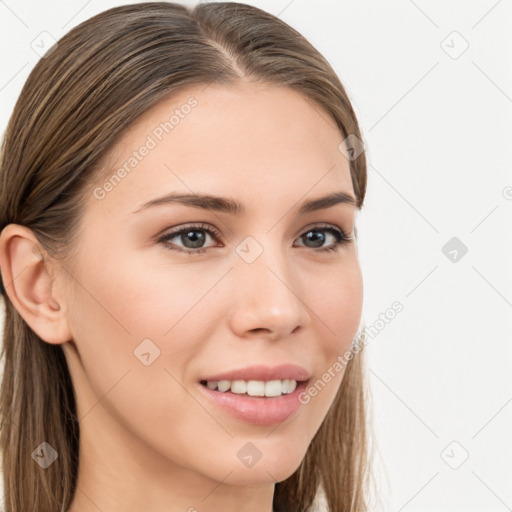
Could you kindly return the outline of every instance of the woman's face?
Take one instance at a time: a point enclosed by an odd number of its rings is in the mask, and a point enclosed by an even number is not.
[[[77,257],[68,283],[66,313],[73,340],[63,345],[76,390],[82,442],[81,455],[82,467],[139,468],[162,479],[185,471],[191,484],[205,478],[229,484],[258,484],[280,481],[294,473],[327,413],[341,384],[344,371],[332,372],[333,364],[349,347],[358,330],[362,306],[362,278],[354,240],[336,245],[340,229],[353,239],[356,207],[344,201],[301,212],[304,203],[339,192],[354,197],[348,160],[337,148],[344,138],[325,112],[289,88],[246,83],[231,88],[217,85],[191,87],[156,105],[139,119],[113,149],[105,179],[91,187],[79,232]],[[238,370],[242,373],[230,380],[265,381],[250,384],[251,393],[264,389],[275,397],[248,397],[241,382],[235,385],[236,393],[210,389],[202,382]],[[308,388],[330,370],[334,377],[306,404],[299,403],[298,391],[268,380],[308,379]],[[188,195],[185,203],[161,199],[172,194]],[[226,201],[238,203],[243,211],[235,211]]]

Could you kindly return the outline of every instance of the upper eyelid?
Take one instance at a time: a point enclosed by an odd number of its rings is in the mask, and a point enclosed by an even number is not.
[[[169,228],[169,231],[164,231],[158,238],[169,236],[167,235],[176,235],[188,229],[202,230],[213,233],[216,236],[220,237],[221,235],[219,231],[211,225],[199,222],[201,223],[192,223],[178,226],[173,228]]]
[[[191,222],[193,223],[188,223],[164,230],[160,236],[166,236],[166,235],[179,233],[187,229],[193,229],[209,231],[216,235],[221,236],[220,231],[212,225],[207,223],[195,223]],[[345,232],[348,231],[342,227],[332,223],[320,222],[318,223],[313,223],[303,228],[302,228],[301,232],[304,233],[304,232],[312,229],[329,228],[335,228]]]

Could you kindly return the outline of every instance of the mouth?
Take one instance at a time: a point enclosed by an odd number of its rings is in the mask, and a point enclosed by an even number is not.
[[[246,381],[242,380],[229,381],[225,380],[203,380],[197,384],[203,396],[221,410],[238,419],[257,426],[266,426],[275,425],[290,419],[298,412],[302,405],[300,395],[305,391],[310,379],[297,381],[292,379],[261,381],[251,380]]]

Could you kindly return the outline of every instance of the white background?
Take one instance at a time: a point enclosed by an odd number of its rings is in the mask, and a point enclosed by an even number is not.
[[[246,1],[275,14],[305,35],[330,62],[348,91],[361,124],[369,165],[369,182],[366,204],[358,219],[360,254],[365,290],[363,321],[370,326],[397,300],[405,308],[368,343],[369,383],[373,397],[374,425],[378,454],[375,466],[381,488],[382,510],[397,512],[512,511],[512,385],[510,376],[512,324],[512,35],[512,0],[448,1],[393,0],[335,1],[278,0],[274,1]],[[3,133],[21,87],[39,57],[31,47],[44,30],[57,39],[82,21],[110,7],[134,2],[96,0],[48,1],[0,1],[1,72],[0,77],[0,129]],[[442,249],[454,236],[468,248],[466,254],[452,252],[447,258]]]

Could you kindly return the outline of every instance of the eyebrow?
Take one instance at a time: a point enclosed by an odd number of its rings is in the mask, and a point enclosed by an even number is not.
[[[151,207],[164,204],[181,204],[197,208],[211,210],[236,216],[244,214],[246,210],[243,204],[233,199],[205,194],[193,194],[171,193],[149,201],[133,212],[136,213],[143,211]],[[357,202],[355,198],[349,194],[341,191],[326,196],[317,198],[303,202],[298,212],[301,215],[319,210],[326,209],[338,204],[348,204],[357,208]]]

